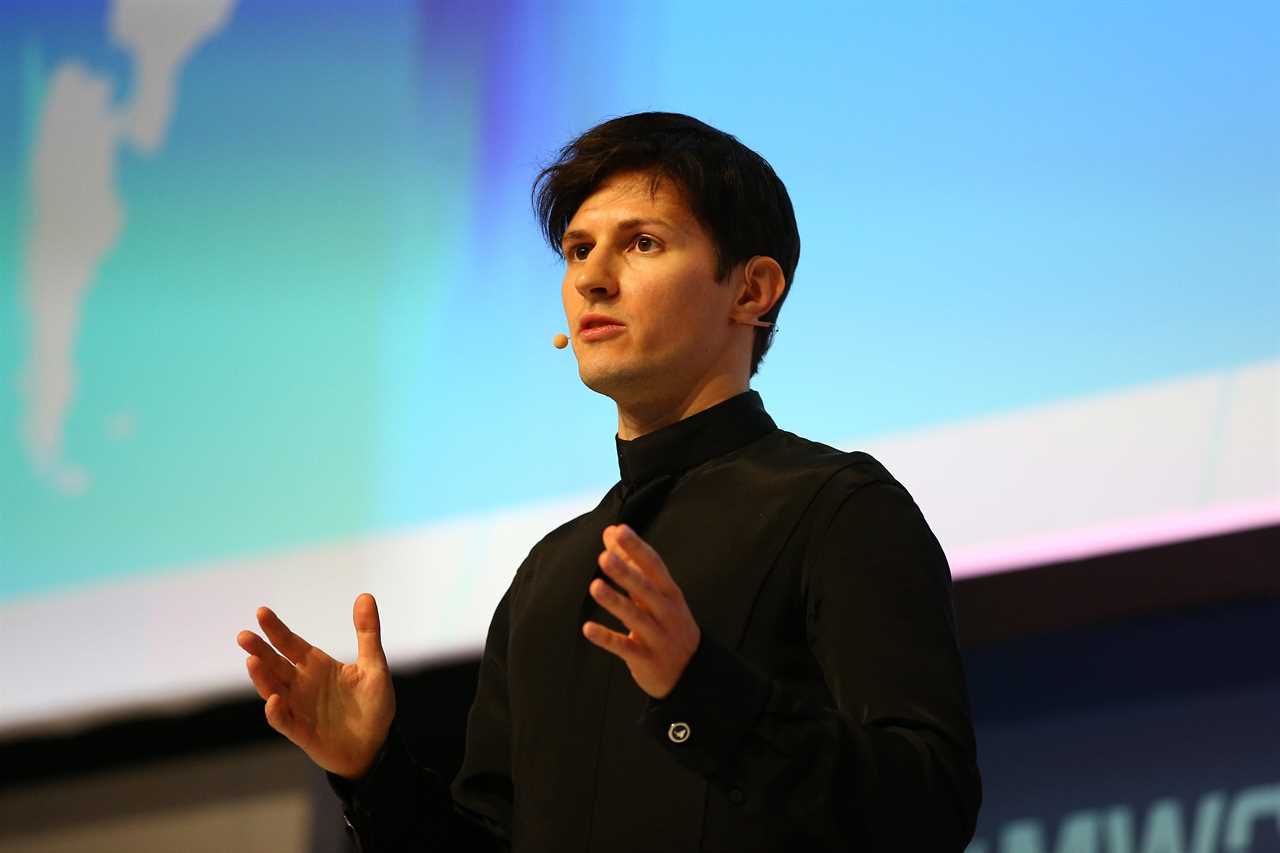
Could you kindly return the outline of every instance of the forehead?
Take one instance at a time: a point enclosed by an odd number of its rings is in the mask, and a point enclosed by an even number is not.
[[[568,230],[578,230],[590,228],[606,228],[618,222],[650,218],[663,219],[678,227],[685,228],[697,227],[682,190],[671,180],[646,171],[629,171],[615,174],[605,179],[596,190],[583,201],[569,223]]]

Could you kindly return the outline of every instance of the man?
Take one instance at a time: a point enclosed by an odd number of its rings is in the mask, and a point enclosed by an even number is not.
[[[949,603],[949,573],[944,555],[910,496],[874,458],[817,444],[778,429],[748,384],[766,350],[798,260],[799,240],[788,192],[766,162],[732,137],[687,116],[651,112],[604,122],[565,147],[536,183],[536,205],[545,234],[566,261],[562,297],[582,381],[617,403],[620,480],[595,509],[549,533],[530,551],[493,615],[468,724],[464,765],[450,787],[410,756],[398,732],[414,720],[397,718],[374,599],[362,594],[353,607],[360,652],[354,664],[340,664],[293,634],[265,607],[257,616],[274,649],[252,631],[238,635],[269,722],[328,771],[363,850],[510,848],[520,851],[817,850],[961,851],[971,837],[981,796],[975,744]],[[824,394],[842,392],[823,375]]]

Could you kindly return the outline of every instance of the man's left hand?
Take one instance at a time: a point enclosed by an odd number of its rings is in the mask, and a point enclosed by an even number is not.
[[[659,555],[627,525],[612,525],[603,530],[604,549],[597,559],[601,569],[625,591],[625,595],[600,578],[593,579],[589,590],[595,600],[630,630],[625,635],[590,620],[583,625],[583,634],[589,641],[624,660],[639,688],[652,697],[662,700],[672,691],[699,645],[700,631],[679,588]]]

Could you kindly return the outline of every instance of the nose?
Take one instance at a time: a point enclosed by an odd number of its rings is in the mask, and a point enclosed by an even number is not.
[[[598,249],[589,253],[586,260],[571,267],[570,275],[573,286],[582,297],[589,301],[607,300],[615,296],[618,290],[617,278],[606,252]]]

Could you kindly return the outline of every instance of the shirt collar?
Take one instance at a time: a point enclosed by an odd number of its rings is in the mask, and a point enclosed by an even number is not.
[[[732,452],[777,429],[776,424],[765,410],[758,391],[748,390],[677,422],[632,440],[616,439],[619,468],[623,485],[630,489],[664,475],[675,476],[713,458]]]

